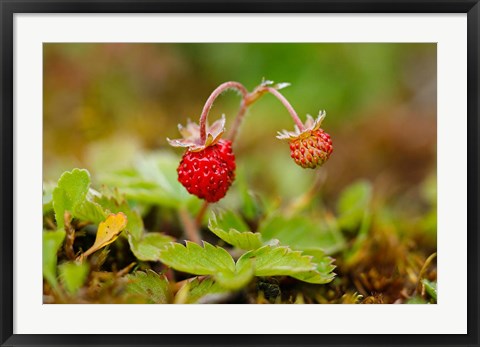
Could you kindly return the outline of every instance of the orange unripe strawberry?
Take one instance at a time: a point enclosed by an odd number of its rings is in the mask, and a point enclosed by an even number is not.
[[[320,128],[321,123],[325,117],[325,113],[321,112],[315,121],[309,114],[303,130],[301,132],[296,125],[294,132],[283,131],[277,138],[284,140],[288,140],[290,144],[291,156],[296,164],[304,168],[311,168],[313,169],[322,165],[328,160],[333,150],[332,142],[329,135]]]
[[[323,163],[327,161],[330,155],[333,151],[332,140],[331,142],[330,136],[321,129],[312,132],[310,136],[302,139],[300,138],[290,141],[291,156],[297,164],[304,168],[315,168],[322,165]]]

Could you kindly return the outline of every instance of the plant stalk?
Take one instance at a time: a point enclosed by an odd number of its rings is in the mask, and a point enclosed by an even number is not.
[[[279,99],[286,109],[287,109],[291,116],[294,121],[298,127],[300,131],[304,131],[304,126],[293,107],[291,105],[288,101],[279,91],[274,88],[270,87],[266,87],[267,91],[272,94],[278,99]]]
[[[180,208],[178,212],[179,217],[181,222],[183,225],[185,232],[186,236],[185,234],[186,239],[201,245],[201,236],[199,231],[199,227],[192,218],[191,216],[185,208]]]
[[[233,81],[229,81],[222,84],[215,89],[211,94],[207,100],[203,108],[202,113],[200,117],[200,134],[202,143],[204,143],[206,139],[206,122],[208,114],[214,103],[215,99],[225,91],[229,89],[235,89],[239,91],[242,95],[242,101],[248,96],[248,91],[241,83]]]
[[[197,225],[198,228],[200,226],[204,216],[207,211],[209,204],[209,202],[205,201],[204,202],[200,210],[199,211],[195,220],[195,224]]]
[[[222,84],[213,91],[207,100],[203,108],[200,118],[200,134],[202,143],[204,143],[206,139],[206,123],[209,112],[212,107],[215,100],[219,96],[225,91],[229,89],[237,89],[241,94],[242,98],[239,110],[229,133],[228,138],[233,144],[237,136],[240,125],[247,111],[248,107],[256,101],[267,92],[275,96],[284,106],[287,110],[300,131],[304,131],[304,126],[293,107],[283,95],[276,88],[265,86],[261,86],[249,93],[248,91],[240,82],[230,81]],[[196,230],[200,226],[203,218],[208,208],[209,203],[205,201],[195,220]]]

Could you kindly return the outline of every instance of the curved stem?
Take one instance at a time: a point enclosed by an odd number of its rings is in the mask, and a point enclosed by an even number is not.
[[[286,98],[279,92],[274,88],[270,87],[266,87],[267,91],[272,94],[279,99],[288,111],[290,114],[292,118],[298,127],[300,131],[304,131],[304,126],[297,114],[296,112]]]
[[[258,87],[250,93],[248,91],[240,82],[230,81],[222,84],[213,91],[207,100],[203,108],[200,118],[200,135],[202,143],[204,143],[206,139],[206,123],[207,117],[212,106],[217,97],[225,91],[229,89],[236,89],[241,93],[242,97],[240,108],[228,136],[231,142],[233,143],[237,135],[240,124],[249,106],[267,92],[273,94],[285,107],[298,127],[300,131],[304,131],[304,126],[294,109],[288,101],[277,89],[263,85]],[[195,222],[196,222],[197,230],[208,208],[209,203],[205,202],[197,215]]]
[[[279,99],[287,110],[298,127],[300,131],[304,131],[304,126],[302,122],[294,109],[285,97],[276,89],[272,87],[259,87],[252,92],[247,94],[242,100],[240,108],[236,118],[228,136],[231,141],[234,142],[241,122],[249,106],[256,101],[263,95],[267,92],[272,94]]]
[[[229,140],[233,143],[238,133],[238,131],[240,124],[243,119],[248,107],[244,97],[243,97],[239,110],[232,126],[230,132],[228,136]]]
[[[207,100],[202,111],[200,118],[200,133],[201,141],[205,143],[206,137],[206,120],[209,112],[212,107],[214,102],[217,97],[225,91],[229,89],[235,89],[239,91],[242,95],[242,100],[245,100],[248,94],[248,90],[239,82],[230,81],[222,84],[215,89],[211,94]]]

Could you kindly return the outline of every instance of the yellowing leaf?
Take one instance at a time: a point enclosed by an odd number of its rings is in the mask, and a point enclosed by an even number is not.
[[[115,214],[110,214],[104,222],[101,222],[98,228],[95,242],[93,246],[80,256],[82,259],[90,255],[100,249],[115,241],[118,237],[122,230],[126,228],[127,222],[127,218],[125,214],[121,212]]]

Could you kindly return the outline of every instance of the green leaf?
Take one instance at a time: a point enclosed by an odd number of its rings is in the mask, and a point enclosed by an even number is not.
[[[53,201],[53,206],[57,222],[57,226],[60,230],[64,228],[64,215],[65,211],[69,211],[73,217],[83,220],[90,221],[97,224],[106,219],[107,215],[100,205],[91,200],[100,194],[90,189],[90,176],[87,170],[81,169],[75,169],[63,173],[52,193]]]
[[[322,284],[331,282],[335,275],[333,272],[335,266],[332,265],[333,259],[327,256],[321,251],[317,249],[302,251],[292,251],[289,247],[272,245],[267,245],[262,248],[245,253],[237,262],[237,268],[243,267],[247,261],[253,264],[255,276],[289,276],[305,282],[317,284]]]
[[[128,170],[122,170],[100,176],[100,181],[105,184],[117,187],[127,198],[140,203],[155,204],[167,207],[178,208],[186,205],[192,200],[197,199],[188,193],[182,185],[178,182],[176,170],[180,161],[179,157],[170,152],[164,151],[160,151],[151,154],[139,156],[135,162],[134,167]]]
[[[87,170],[81,169],[74,169],[71,171],[64,172],[61,176],[52,194],[53,198],[53,206],[58,229],[64,229],[64,215],[65,211],[69,211],[73,213],[75,207],[84,201],[88,192],[90,184],[90,176]]]
[[[219,285],[227,289],[240,289],[250,282],[252,276],[291,276],[310,283],[326,283],[333,279],[331,260],[318,253],[311,255],[305,255],[300,251],[294,251],[285,246],[269,245],[247,252],[235,263],[230,254],[220,247],[215,247],[208,243],[204,242],[204,247],[187,241],[186,247],[175,242],[160,251],[160,260],[176,270],[197,275],[211,275]],[[318,263],[313,262],[317,259]]]
[[[89,273],[89,268],[88,263],[84,262],[83,263],[75,262],[66,262],[59,266],[60,277],[63,285],[68,292],[73,295],[83,286],[87,277]]]
[[[343,249],[346,244],[343,236],[333,223],[329,223],[325,220],[320,221],[313,218],[299,215],[291,217],[287,217],[279,214],[272,214],[270,217],[260,223],[258,232],[260,233],[264,241],[278,239],[281,244],[290,246],[291,248],[300,250],[318,248],[323,250],[326,254],[331,254]]]
[[[88,200],[84,200],[84,201],[74,206],[72,211],[72,215],[76,218],[92,222],[95,224],[99,224],[107,218],[108,214],[106,214],[103,208],[98,204],[94,202]]]
[[[178,205],[176,201],[171,200],[169,196],[160,188],[155,183],[144,181],[137,172],[133,171],[133,173],[123,171],[105,175],[100,175],[99,179],[104,184],[117,187],[121,193],[125,195],[128,200],[132,200],[138,203],[160,205],[166,207],[170,207],[174,208]]]
[[[228,292],[229,291],[214,281],[211,277],[207,277],[202,279],[196,277],[187,284],[187,295],[185,303],[190,304],[197,303],[201,303],[201,299],[212,295],[221,294]]]
[[[150,303],[161,304],[172,303],[172,294],[168,280],[164,275],[160,275],[151,270],[147,270],[146,272],[138,271],[132,274],[126,276],[128,282],[126,289],[127,294],[140,297]]]
[[[427,279],[423,279],[422,282],[422,283],[425,287],[426,292],[430,295],[431,298],[435,300],[436,303],[437,299],[437,283],[435,282],[428,281]]]
[[[233,290],[242,288],[250,282],[254,275],[254,269],[253,262],[246,261],[246,262],[236,266],[235,272],[220,272],[215,275],[215,279],[222,287]]]
[[[212,232],[224,241],[233,246],[245,250],[249,250],[258,248],[262,246],[261,234],[248,231],[248,227],[238,215],[231,211],[225,211],[218,217],[213,213],[208,226]]]
[[[294,251],[285,246],[277,246],[267,245],[258,249],[250,251],[241,256],[237,262],[237,268],[243,268],[248,261],[253,264],[255,276],[289,276],[302,273],[316,270],[316,264],[312,263],[312,256],[304,256],[301,251]]]
[[[336,267],[332,264],[334,259],[325,255],[323,251],[316,249],[310,250],[304,250],[302,254],[312,256],[312,262],[316,264],[316,268],[312,271],[310,271],[298,274],[292,275],[292,277],[305,282],[317,284],[323,284],[331,282],[334,279],[335,275],[333,271]]]
[[[42,260],[43,270],[43,276],[53,288],[57,288],[57,253],[59,249],[62,244],[65,237],[65,231],[61,230],[52,232],[50,231],[44,231],[42,236],[43,246]]]
[[[230,273],[234,273],[236,269],[234,260],[228,252],[222,248],[214,246],[204,241],[204,247],[186,240],[186,247],[178,243],[172,243],[160,251],[160,260],[169,266],[179,271],[185,272],[197,275],[216,275],[220,272]]]
[[[132,251],[137,258],[138,259],[144,261],[160,261],[160,250],[175,240],[171,237],[160,233],[150,232],[145,234],[141,239],[137,239],[131,235],[128,236],[128,240]]]
[[[191,196],[178,181],[178,175],[176,171],[180,161],[179,157],[170,152],[163,151],[154,153],[140,157],[135,166],[136,170],[141,174],[141,177],[149,181],[153,182],[167,193],[173,198],[177,199],[180,201],[188,200]]]
[[[176,270],[197,275],[211,275],[222,287],[230,289],[237,289],[246,285],[251,279],[253,275],[253,271],[251,267],[236,267],[234,260],[228,252],[222,248],[213,246],[205,241],[203,246],[187,241],[185,246],[178,243],[172,243],[160,251],[160,260]]]
[[[231,210],[223,210],[216,214],[212,212],[212,216],[215,221],[216,226],[224,230],[234,229],[240,232],[250,231],[250,229],[243,219],[238,214]]]
[[[370,183],[366,181],[360,181],[351,185],[344,190],[341,195],[338,202],[337,209],[339,214],[338,223],[342,229],[351,230],[359,226],[363,219],[365,211],[369,209],[372,193],[372,188]]]

